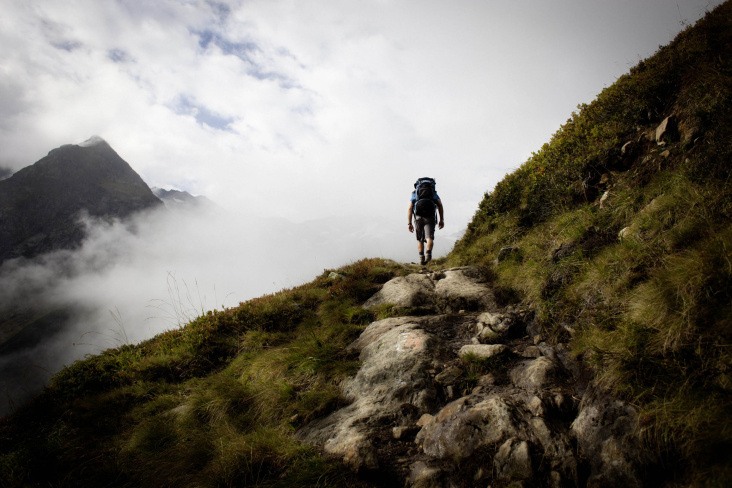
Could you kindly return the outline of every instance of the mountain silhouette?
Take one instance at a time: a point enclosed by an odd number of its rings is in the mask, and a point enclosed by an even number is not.
[[[162,204],[136,172],[100,137],[95,136],[79,145],[64,145],[55,149],[34,164],[18,171],[9,178],[0,181],[0,262],[17,257],[31,258],[47,252],[59,249],[72,249],[79,246],[85,236],[84,227],[80,220],[84,215],[108,219],[122,219],[142,210],[156,207]]]

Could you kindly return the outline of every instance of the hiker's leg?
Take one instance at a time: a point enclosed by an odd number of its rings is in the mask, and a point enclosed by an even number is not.
[[[426,243],[426,247],[425,264],[430,262],[432,259],[432,252],[434,241],[435,226],[435,222],[432,220],[425,223],[424,227],[424,231]]]
[[[424,253],[424,248],[425,244],[423,242],[419,241],[418,242],[418,251],[420,255]]]
[[[429,263],[432,259],[432,255],[433,239],[427,238],[426,241],[426,251],[425,260],[424,264],[425,264]]]

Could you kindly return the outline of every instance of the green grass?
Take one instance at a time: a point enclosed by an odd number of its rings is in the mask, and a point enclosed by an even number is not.
[[[640,408],[643,431],[653,447],[669,464],[668,477],[683,485],[726,486],[732,478],[732,364],[732,190],[730,183],[732,119],[732,3],[727,2],[664,48],[601,93],[592,104],[582,106],[539,152],[484,197],[465,235],[446,260],[449,265],[476,264],[493,265],[495,285],[512,291],[524,306],[534,308],[547,338],[570,343],[575,353],[595,368],[597,380]],[[694,125],[696,142],[670,137],[663,148],[640,137],[673,112],[682,131]],[[516,246],[520,250],[499,263],[493,262],[503,246]],[[623,157],[620,148],[629,140],[635,146]],[[607,191],[602,207],[598,200]]]
[[[358,369],[357,357],[344,353],[345,348],[376,315],[359,307],[384,282],[406,269],[387,260],[361,260],[337,270],[345,278],[329,280],[330,269],[307,285],[261,297],[225,310],[208,312],[181,328],[169,331],[135,346],[125,345],[79,361],[59,372],[41,396],[0,425],[0,477],[8,487],[47,483],[54,486],[101,486],[111,483],[116,486],[364,486],[342,464],[321,458],[318,452],[295,441],[292,435],[297,427],[344,404],[337,385]]]

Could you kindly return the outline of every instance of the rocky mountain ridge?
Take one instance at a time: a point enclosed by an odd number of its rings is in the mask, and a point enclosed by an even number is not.
[[[167,190],[159,187],[152,187],[151,190],[155,196],[159,198],[168,209],[175,210],[200,209],[205,209],[214,207],[214,203],[206,197],[201,195],[195,196],[185,191],[171,189]]]
[[[361,367],[355,376],[342,384],[341,393],[352,403],[299,429],[296,437],[321,449],[383,486],[409,486],[423,488],[467,487],[488,484],[502,486],[643,486],[650,465],[643,453],[637,413],[634,408],[592,384],[588,372],[563,343],[551,346],[540,332],[531,312],[497,307],[492,290],[478,267],[459,267],[436,272],[421,272],[393,279],[363,305],[369,310],[388,303],[404,310],[419,310],[430,315],[392,317],[371,323],[349,349],[360,353]]]

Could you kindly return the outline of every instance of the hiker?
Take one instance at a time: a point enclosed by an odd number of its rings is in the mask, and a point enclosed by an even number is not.
[[[440,230],[444,227],[443,212],[443,208],[441,200],[438,195],[435,188],[435,180],[431,178],[420,178],[415,182],[408,210],[408,228],[410,232],[414,232],[416,226],[416,236],[418,243],[418,250],[420,258],[420,264],[425,265],[431,261],[432,257],[432,250],[434,241],[435,225],[437,221],[437,212],[439,212],[439,222],[437,225]],[[412,221],[414,215],[414,227]]]

